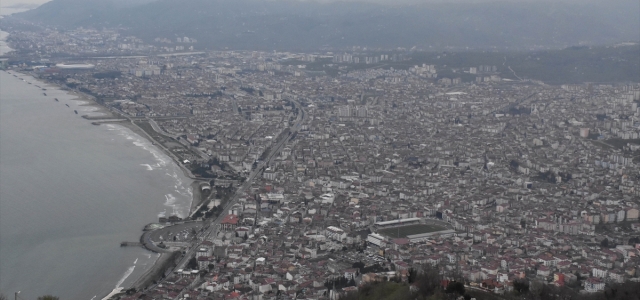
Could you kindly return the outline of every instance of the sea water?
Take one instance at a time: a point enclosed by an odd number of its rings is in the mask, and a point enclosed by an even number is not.
[[[33,299],[45,294],[52,294],[64,299],[99,299],[118,287],[126,287],[155,263],[158,255],[136,247],[120,247],[121,241],[137,241],[145,224],[156,222],[159,215],[186,215],[192,199],[189,180],[172,160],[149,142],[123,126],[103,124],[96,127],[80,116],[95,113],[96,107],[85,105],[73,95],[12,71],[0,71],[0,292],[11,297],[18,290],[23,299]],[[48,89],[43,91],[36,84]]]

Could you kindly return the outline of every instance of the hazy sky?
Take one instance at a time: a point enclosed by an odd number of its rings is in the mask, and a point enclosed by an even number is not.
[[[404,3],[416,3],[435,2],[444,3],[448,2],[452,3],[469,2],[503,2],[501,1],[510,2],[530,2],[541,1],[539,0],[298,0],[301,1],[311,1],[324,2],[347,1],[372,2],[377,3],[387,3],[391,4]],[[49,0],[0,0],[0,7],[10,7],[16,5],[25,4],[34,5],[38,5],[51,1]],[[588,1],[602,1],[600,0],[555,0],[564,2],[577,1],[583,2]],[[610,0],[613,1],[620,1],[618,0]],[[175,0],[180,1],[182,0]],[[552,0],[545,0],[550,1]]]
[[[49,1],[50,0],[2,0],[1,3],[2,3],[2,7],[6,7],[11,6],[18,4],[42,4]]]
[[[518,2],[527,1],[537,1],[535,0],[401,0],[401,2],[411,2],[415,3],[434,2],[484,2],[507,1],[520,1]],[[12,6],[18,4],[42,4],[47,2],[50,0],[1,0],[1,6],[4,7]],[[397,3],[399,0],[354,0],[357,1],[367,2],[390,3]],[[317,1],[321,2],[332,1],[341,1],[339,0],[302,0],[305,1]],[[349,1],[355,1],[353,0],[346,0]],[[571,1],[569,0],[563,0],[566,1]]]

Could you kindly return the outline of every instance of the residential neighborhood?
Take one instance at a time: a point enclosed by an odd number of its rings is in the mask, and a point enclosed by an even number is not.
[[[91,97],[118,118],[126,118],[141,127],[203,186],[203,204],[192,215],[161,219],[163,227],[193,222],[202,228],[184,243],[168,247],[186,254],[184,267],[167,269],[161,280],[137,289],[122,290],[121,299],[337,299],[367,283],[396,279],[407,283],[412,270],[436,269],[442,280],[462,280],[466,286],[497,294],[513,293],[515,282],[571,287],[585,293],[600,292],[613,283],[640,282],[640,83],[591,83],[554,86],[535,80],[504,80],[497,66],[473,65],[456,71],[461,77],[443,77],[438,73],[451,70],[435,61],[402,69],[380,67],[381,62],[412,62],[406,55],[358,51],[334,53],[327,51],[312,53],[243,51],[186,52],[198,41],[190,37],[155,41],[166,46],[148,45],[139,40],[107,31],[82,30],[63,32],[46,31],[20,34],[13,47],[35,49],[48,58],[32,63],[9,65],[9,69],[24,72]],[[55,53],[74,53],[73,62],[96,66],[89,69],[55,67],[70,60],[57,59]],[[317,64],[335,65],[340,72],[333,75],[310,69]],[[460,78],[473,75],[474,81]]]

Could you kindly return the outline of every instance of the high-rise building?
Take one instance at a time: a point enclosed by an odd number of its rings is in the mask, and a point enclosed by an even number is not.
[[[580,136],[584,138],[587,138],[589,135],[590,129],[588,128],[580,128]]]
[[[352,107],[348,105],[344,106],[342,106],[338,108],[338,116],[341,117],[350,117],[352,114]]]

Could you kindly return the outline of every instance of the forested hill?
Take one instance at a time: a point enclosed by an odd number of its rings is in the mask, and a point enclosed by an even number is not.
[[[523,51],[513,51],[495,52],[483,51],[441,52],[417,52],[412,55],[411,64],[432,64],[445,65],[451,68],[462,68],[479,65],[496,65],[502,77],[516,80],[523,78],[540,80],[548,84],[585,83],[583,82],[601,83],[640,82],[640,44],[630,45],[616,45],[593,47],[570,47],[559,50]],[[447,73],[445,68],[440,74],[444,77],[462,77],[463,81],[473,81],[477,75]]]
[[[634,282],[629,282],[622,284],[614,284],[608,287],[602,292],[585,294],[578,291],[577,286],[569,286],[557,287],[552,284],[537,283],[533,285],[526,281],[515,281],[513,291],[505,292],[500,295],[473,287],[469,287],[459,282],[438,281],[437,283],[430,280],[418,279],[418,281],[411,284],[413,288],[407,283],[388,281],[374,283],[360,287],[357,292],[350,292],[343,295],[339,300],[457,300],[461,298],[481,300],[607,300],[635,300],[640,299],[640,283]]]
[[[234,49],[289,50],[316,50],[322,48],[342,48],[352,46],[385,47],[417,47],[427,49],[525,49],[546,47],[561,48],[574,45],[612,44],[616,42],[640,39],[640,2],[635,0],[597,1],[510,1],[502,0],[474,3],[448,2],[399,5],[388,5],[357,2],[341,2],[319,3],[311,1],[283,0],[272,1],[256,0],[73,0],[54,0],[36,9],[19,14],[17,17],[61,28],[92,27],[126,27],[130,33],[149,41],[157,37],[172,39],[186,36],[198,39],[199,48],[220,49],[226,47]]]

